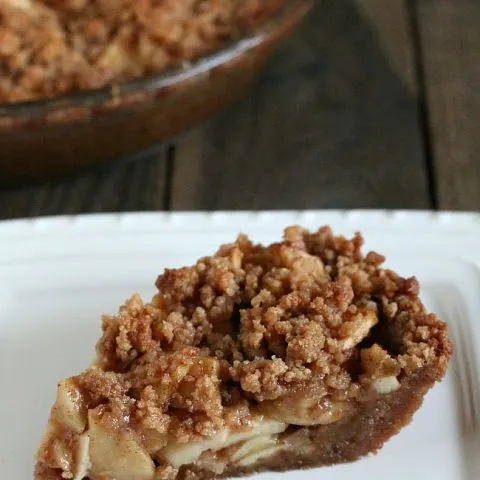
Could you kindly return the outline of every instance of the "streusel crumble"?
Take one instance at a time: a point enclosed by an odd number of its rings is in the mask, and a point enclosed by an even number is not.
[[[312,233],[297,227],[286,228],[283,241],[266,247],[254,244],[242,234],[234,244],[222,246],[214,256],[202,258],[194,266],[165,271],[156,282],[158,292],[151,303],[145,303],[135,294],[114,317],[104,316],[95,364],[80,375],[60,382],[57,399],[37,458],[36,479],[149,480],[198,479],[246,474],[256,471],[312,467],[350,461],[379,449],[385,441],[409,422],[427,390],[443,377],[452,351],[445,324],[426,311],[419,298],[419,285],[415,278],[403,278],[382,266],[385,257],[371,252],[364,256],[361,252],[363,240],[359,233],[350,240],[333,234],[328,226]]]
[[[241,37],[246,29],[272,14],[285,0],[22,0],[0,0],[0,103],[23,101],[67,93],[75,90],[101,87],[110,83],[143,76],[172,67],[177,67],[221,46],[230,40]]]

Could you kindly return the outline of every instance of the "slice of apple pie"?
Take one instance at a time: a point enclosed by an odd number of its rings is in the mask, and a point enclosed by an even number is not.
[[[378,449],[412,419],[428,389],[443,377],[452,351],[445,324],[425,310],[418,296],[419,287],[415,277],[406,279],[380,266],[385,259],[377,253],[361,254],[362,238],[358,233],[352,240],[334,236],[328,226],[312,233],[297,227],[286,228],[283,241],[266,247],[253,244],[242,234],[234,244],[222,246],[214,256],[203,258],[191,267],[165,271],[156,282],[158,293],[147,305],[135,294],[114,317],[104,316],[94,364],[80,375],[61,381],[44,438],[37,454],[35,480],[158,480],[222,478],[269,470],[279,471],[349,462]]]

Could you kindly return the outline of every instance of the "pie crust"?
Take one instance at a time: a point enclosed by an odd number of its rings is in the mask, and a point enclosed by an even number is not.
[[[60,381],[56,400],[38,453],[34,476],[35,480],[194,480],[231,477],[263,471],[279,471],[323,466],[352,461],[378,450],[393,435],[410,422],[428,390],[444,376],[452,351],[445,324],[425,309],[419,298],[419,286],[416,278],[404,278],[381,266],[385,258],[376,253],[361,254],[362,238],[358,233],[351,239],[333,235],[329,226],[312,233],[298,227],[286,228],[282,242],[263,247],[240,235],[234,244],[222,246],[215,255],[200,259],[194,266],[165,271],[156,281],[158,292],[150,303],[143,303],[138,294],[129,299],[116,316],[104,316],[95,362],[80,375]]]

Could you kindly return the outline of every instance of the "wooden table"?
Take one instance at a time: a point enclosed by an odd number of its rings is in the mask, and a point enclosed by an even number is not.
[[[248,97],[215,118],[159,150],[158,154],[134,163],[114,165],[103,171],[81,175],[60,183],[0,192],[0,218],[109,211],[164,210],[346,208],[424,208],[480,210],[480,135],[476,130],[480,123],[480,0],[319,0],[313,13],[294,37],[274,57]]]

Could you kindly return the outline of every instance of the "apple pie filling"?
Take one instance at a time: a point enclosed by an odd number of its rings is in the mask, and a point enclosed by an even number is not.
[[[158,294],[146,305],[135,294],[114,317],[104,316],[94,364],[82,374],[61,382],[44,438],[37,455],[36,479],[113,480],[162,480],[206,478],[267,469],[284,455],[296,457],[295,466],[315,455],[315,432],[346,424],[380,398],[389,398],[419,372],[435,362],[442,373],[452,352],[444,324],[425,310],[418,297],[418,282],[413,278],[405,279],[381,267],[383,257],[374,253],[361,255],[362,237],[358,234],[351,240],[334,236],[326,226],[313,234],[297,227],[286,229],[283,242],[265,247],[253,244],[243,235],[235,243],[221,247],[214,256],[201,259],[193,266],[164,272],[157,281]]]

